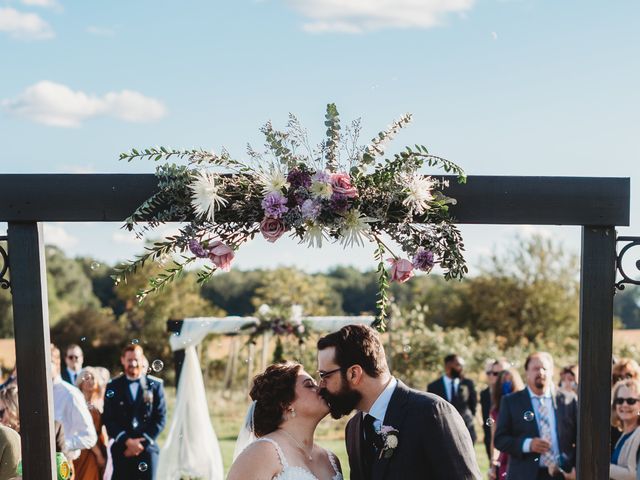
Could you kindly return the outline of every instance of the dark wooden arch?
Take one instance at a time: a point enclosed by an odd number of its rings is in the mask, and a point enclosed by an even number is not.
[[[582,227],[579,364],[581,373],[578,439],[578,475],[581,480],[598,480],[609,477],[609,403],[613,316],[613,300],[616,271],[616,226],[629,226],[630,181],[626,178],[470,176],[466,185],[459,185],[452,176],[447,193],[459,201],[452,211],[459,224],[505,224],[576,225]],[[121,222],[139,205],[157,190],[157,180],[153,174],[76,174],[70,175],[0,174],[0,221],[8,222],[8,244],[15,331],[17,365],[20,373],[20,405],[24,476],[25,480],[55,479],[52,396],[46,278],[41,221],[93,221]]]

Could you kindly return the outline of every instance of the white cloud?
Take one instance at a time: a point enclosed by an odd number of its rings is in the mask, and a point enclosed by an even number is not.
[[[285,0],[290,6],[312,21],[302,25],[305,31],[315,33],[333,32],[350,33],[359,33],[376,30],[392,28],[430,28],[442,24],[446,15],[452,13],[463,14],[471,8],[476,0],[316,0]]]
[[[21,2],[25,5],[30,6],[34,6],[48,8],[54,8],[58,9],[61,8],[57,1],[53,0],[21,0]]]
[[[63,249],[68,249],[78,244],[78,239],[70,234],[60,225],[52,223],[44,223],[43,230],[45,244],[55,245]]]
[[[32,13],[24,13],[9,7],[4,8],[0,8],[0,32],[4,32],[17,39],[30,40],[43,40],[55,37],[55,33],[49,24],[36,14]]]
[[[110,28],[105,27],[93,26],[89,26],[86,28],[86,32],[97,36],[105,36],[109,37],[115,35],[115,30]]]
[[[48,81],[41,81],[29,87],[15,99],[5,99],[0,104],[9,112],[46,125],[62,127],[79,127],[83,121],[93,117],[102,116],[111,116],[130,122],[136,122],[140,123],[158,120],[166,115],[166,108],[161,101],[145,96],[138,92],[126,90],[119,92],[110,92],[101,97],[87,94],[81,91],[74,91],[64,85]]]
[[[138,239],[133,232],[125,232],[127,233],[119,232],[114,232],[112,235],[112,239],[115,244],[124,245],[128,245],[141,246],[145,243],[142,239]]]

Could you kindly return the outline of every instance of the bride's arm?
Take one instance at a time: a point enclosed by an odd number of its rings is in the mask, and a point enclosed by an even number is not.
[[[264,442],[256,442],[247,447],[236,459],[232,465],[226,480],[272,480],[282,469],[280,462],[275,449],[270,443]]]

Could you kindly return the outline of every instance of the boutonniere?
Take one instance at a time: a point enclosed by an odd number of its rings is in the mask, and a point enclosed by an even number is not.
[[[387,459],[391,457],[399,444],[399,431],[393,427],[389,426],[382,425],[378,433],[382,441],[382,447],[380,450],[380,459],[384,458]]]

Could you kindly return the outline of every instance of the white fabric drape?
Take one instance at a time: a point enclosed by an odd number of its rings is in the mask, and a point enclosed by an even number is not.
[[[200,322],[184,322],[180,336],[172,336],[170,343],[173,350],[185,349],[185,356],[176,395],[176,402],[168,437],[161,451],[158,469],[158,480],[180,480],[184,475],[205,480],[223,480],[224,476],[222,457],[217,437],[211,424],[203,379],[196,348],[208,333],[208,328]]]

